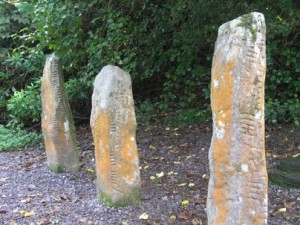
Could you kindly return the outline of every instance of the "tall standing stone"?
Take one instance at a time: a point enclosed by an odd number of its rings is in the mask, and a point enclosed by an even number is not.
[[[98,193],[104,204],[112,206],[122,206],[139,204],[141,196],[141,188],[138,155],[136,141],[136,122],[132,92],[130,75],[117,67],[109,65],[103,68],[96,78],[94,84],[94,89],[92,99],[91,125],[95,147],[97,182]]]
[[[267,207],[268,199],[267,195],[268,181],[266,169],[264,131],[264,88],[266,69],[265,36],[266,31],[264,18],[263,14],[254,12],[240,17],[224,24],[219,29],[213,60],[211,92],[211,104],[213,116],[213,134],[209,154],[210,176],[208,191],[207,207],[208,225],[258,225],[267,224]]]
[[[42,126],[48,166],[53,172],[75,172],[79,170],[79,153],[76,144],[74,124],[67,95],[64,87],[64,83],[61,64],[57,55],[53,54],[47,58],[43,72],[41,92],[42,102]]]

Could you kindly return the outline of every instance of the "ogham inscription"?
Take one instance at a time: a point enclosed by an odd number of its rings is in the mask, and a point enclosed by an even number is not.
[[[48,166],[53,172],[75,172],[79,170],[79,153],[76,144],[74,124],[67,95],[64,86],[62,70],[58,56],[52,54],[47,58],[43,73],[41,90],[42,104],[42,126]]]
[[[208,224],[213,225],[228,225],[237,224],[250,225],[255,224],[259,225],[267,224],[267,197],[268,181],[266,169],[264,130],[264,88],[266,68],[265,41],[265,25],[264,16],[260,13],[251,13],[224,24],[219,28],[218,37],[215,48],[212,71],[211,102],[213,117],[213,134],[209,153],[210,175],[208,190],[207,206]]]
[[[94,83],[94,90],[92,98],[91,126],[95,145],[97,180],[97,187],[99,196],[106,205],[115,206],[123,206],[135,204],[139,204],[141,199],[141,188],[138,156],[135,138],[136,126],[133,97],[132,95],[130,75],[119,68],[115,66],[105,66],[97,76]]]

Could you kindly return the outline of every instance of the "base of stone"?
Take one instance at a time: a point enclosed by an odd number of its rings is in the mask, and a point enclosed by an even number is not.
[[[79,171],[79,167],[75,167],[67,168],[64,166],[57,164],[53,163],[49,163],[48,166],[48,167],[52,172],[59,173],[74,173]]]
[[[141,192],[140,188],[137,188],[133,190],[128,194],[124,195],[117,198],[113,198],[105,193],[98,190],[98,196],[101,200],[104,205],[111,207],[124,207],[132,205],[140,205],[141,203]]]
[[[277,168],[270,171],[269,174],[269,179],[271,183],[281,186],[287,187],[300,188],[300,156],[296,157],[289,157],[281,160],[280,163]]]

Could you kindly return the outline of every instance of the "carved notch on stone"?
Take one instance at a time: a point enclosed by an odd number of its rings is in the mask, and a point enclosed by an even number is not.
[[[252,224],[267,225],[267,206],[268,200],[267,196],[268,184],[265,155],[264,108],[264,87],[266,68],[265,41],[265,25],[263,13],[251,13],[224,24],[219,28],[218,37],[215,48],[212,71],[211,104],[213,116],[213,135],[209,152],[210,174],[207,203],[208,224],[213,225]]]
[[[115,206],[123,206],[135,204],[139,204],[141,200],[141,190],[139,164],[137,148],[135,139],[136,135],[136,122],[132,92],[131,87],[131,79],[129,74],[117,67],[109,65],[103,68],[96,78],[94,84],[94,89],[92,99],[91,126],[94,140],[96,160],[97,183],[97,187],[99,195],[102,200],[106,205]]]
[[[48,167],[55,172],[75,172],[79,170],[79,152],[76,145],[75,130],[72,116],[67,95],[65,90],[62,69],[58,56],[53,53],[47,58],[43,72],[41,91],[42,107],[42,127],[47,158]]]

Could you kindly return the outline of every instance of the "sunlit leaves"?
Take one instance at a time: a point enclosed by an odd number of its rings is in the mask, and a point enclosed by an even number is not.
[[[34,7],[33,5],[26,2],[16,2],[18,3],[14,3],[14,4],[18,9],[18,10],[31,14],[35,13],[34,12]]]

